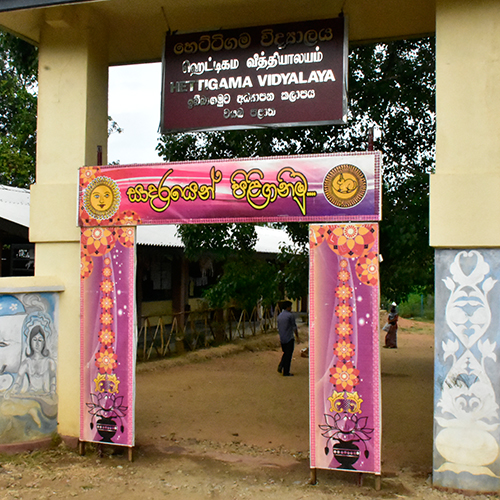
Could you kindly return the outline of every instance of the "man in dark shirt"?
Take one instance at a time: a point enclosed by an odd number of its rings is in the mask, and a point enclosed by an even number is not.
[[[278,367],[278,372],[283,374],[283,376],[293,376],[290,372],[290,368],[294,347],[294,334],[298,342],[300,342],[298,332],[294,315],[291,312],[292,303],[290,301],[286,301],[283,305],[283,309],[277,319],[278,329],[281,346],[283,353],[281,360]]]

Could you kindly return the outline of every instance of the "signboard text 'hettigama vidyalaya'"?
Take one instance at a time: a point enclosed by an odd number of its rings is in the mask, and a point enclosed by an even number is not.
[[[254,127],[331,124],[344,122],[346,113],[346,89],[347,39],[344,18],[202,33],[166,35],[163,63],[162,132],[201,129],[237,129]]]
[[[285,221],[380,221],[380,154],[375,152],[352,154],[335,154],[188,162],[176,162],[146,165],[83,167],[80,172],[80,226],[122,226],[142,224]]]

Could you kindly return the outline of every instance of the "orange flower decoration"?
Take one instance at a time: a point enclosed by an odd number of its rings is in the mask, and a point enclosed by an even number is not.
[[[319,246],[325,239],[326,230],[325,226],[311,226],[310,231],[310,248],[313,248]]]
[[[102,292],[107,294],[112,292],[114,288],[114,285],[112,281],[108,280],[103,280],[100,285],[101,290]]]
[[[374,245],[376,234],[376,228],[372,225],[346,224],[347,225],[329,226],[327,240],[328,244],[335,253],[341,256],[350,257],[359,257],[369,250]]]
[[[342,337],[346,337],[352,334],[352,326],[350,323],[346,322],[340,322],[335,325],[335,328],[336,334]]]
[[[113,343],[115,339],[115,335],[113,331],[107,328],[105,328],[99,331],[99,342],[105,346],[109,346]]]
[[[111,309],[113,306],[113,301],[110,297],[106,297],[106,296],[102,298],[100,302],[101,306],[104,310]]]
[[[337,356],[342,359],[347,359],[351,358],[354,354],[355,346],[349,342],[347,342],[343,340],[344,341],[340,341],[334,345],[334,351]]]
[[[135,238],[135,232],[134,227],[128,227],[122,228],[122,227],[117,229],[117,231],[118,239],[123,246],[128,248],[133,247]]]
[[[348,271],[342,270],[340,272],[339,270],[338,277],[339,281],[345,282],[349,280],[350,278],[350,274]]]
[[[80,169],[80,185],[83,189],[84,188],[95,178],[100,171],[100,168],[96,167],[85,167]]]
[[[84,279],[90,276],[92,272],[93,268],[93,261],[91,257],[84,255],[82,255],[80,264],[81,278]]]
[[[112,271],[110,267],[104,267],[102,271],[103,276],[108,277],[110,277],[112,275]]]
[[[358,374],[359,376],[359,370],[356,369],[351,362],[345,362],[339,361],[336,366],[330,369],[331,377],[330,382],[335,385],[337,391],[344,391],[351,392],[355,386],[359,383]]]
[[[141,220],[137,213],[131,210],[126,210],[128,211],[124,211],[117,213],[113,219],[113,225],[120,226],[135,226],[140,224]]]
[[[346,304],[339,304],[339,305],[335,307],[335,315],[343,320],[352,316],[352,307]]]
[[[365,284],[371,286],[375,286],[378,282],[378,258],[376,253],[370,253],[366,255],[359,258],[356,264],[356,273],[360,281]]]
[[[344,285],[340,286],[335,289],[335,295],[341,300],[347,300],[352,297],[352,288],[348,286]]]
[[[113,321],[113,316],[112,314],[108,312],[105,312],[101,314],[100,319],[101,324],[106,325],[110,325]]]
[[[98,227],[88,228],[83,231],[81,240],[82,250],[85,255],[96,256],[102,256],[111,250],[115,245],[117,238],[115,230],[112,228],[102,227]]]
[[[96,355],[96,360],[95,364],[98,369],[100,373],[106,373],[111,374],[113,370],[117,367],[117,356],[114,352],[112,348],[101,347],[100,351]]]

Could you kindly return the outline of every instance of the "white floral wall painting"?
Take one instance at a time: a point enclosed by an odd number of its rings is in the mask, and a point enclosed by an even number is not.
[[[468,251],[437,251],[437,282],[443,286],[437,287],[436,312],[435,416],[434,455],[434,484],[463,489],[482,489],[474,485],[482,483],[488,492],[499,479],[499,407],[495,388],[497,377],[497,365],[498,307],[492,307],[493,297],[497,298],[500,284],[490,265],[486,259],[497,263],[500,255],[487,251],[472,250]],[[490,478],[479,480],[480,476]]]

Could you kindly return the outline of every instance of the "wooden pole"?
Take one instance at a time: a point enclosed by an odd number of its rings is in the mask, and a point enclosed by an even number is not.
[[[310,471],[310,484],[313,485],[317,484],[317,469],[315,468],[311,468]]]

